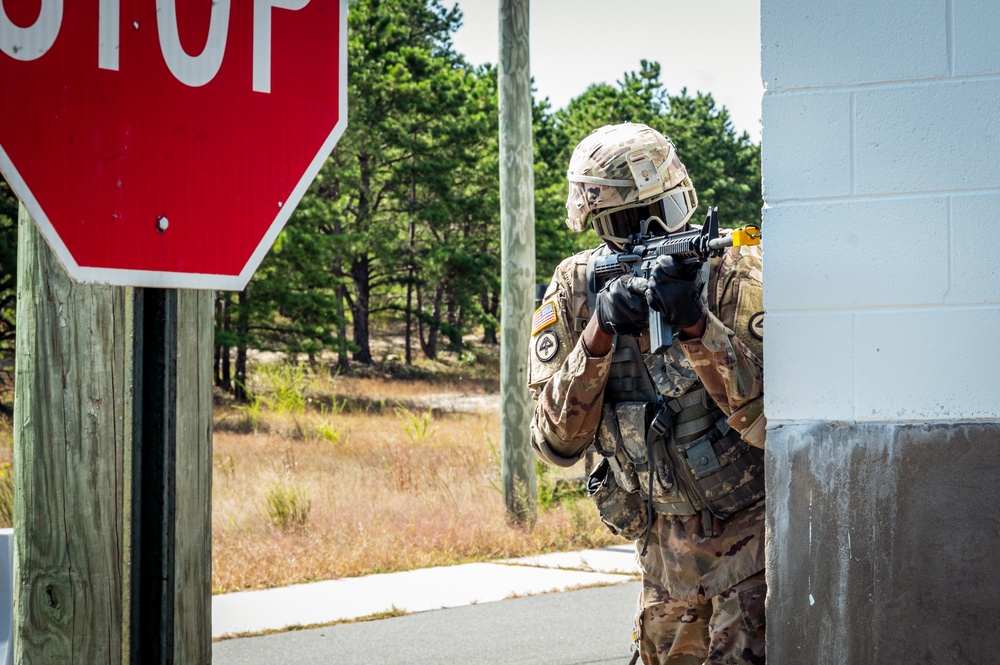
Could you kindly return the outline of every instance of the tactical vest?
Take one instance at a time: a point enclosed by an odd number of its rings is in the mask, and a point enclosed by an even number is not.
[[[729,426],[726,416],[710,397],[681,351],[675,347],[660,355],[643,357],[636,337],[617,336],[615,343],[595,447],[606,460],[621,488],[630,493],[637,493],[658,512],[669,515],[703,515],[707,528],[711,525],[710,515],[724,519],[762,499],[765,493],[763,451],[744,442],[737,431]],[[596,296],[591,261],[587,272],[588,296],[591,312]]]

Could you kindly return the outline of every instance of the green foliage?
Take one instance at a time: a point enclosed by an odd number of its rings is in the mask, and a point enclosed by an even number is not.
[[[497,67],[473,66],[452,48],[451,37],[463,19],[457,6],[440,0],[351,0],[348,21],[348,127],[244,292],[217,295],[217,384],[244,399],[248,350],[276,351],[315,362],[332,352],[340,369],[348,369],[348,356],[361,363],[372,363],[372,331],[390,331],[395,341],[383,352],[413,366],[415,353],[431,359],[448,352],[460,363],[474,362],[464,339],[475,331],[486,343],[497,344],[500,324],[500,225]],[[545,98],[533,101],[536,275],[545,282],[561,259],[598,242],[593,232],[574,233],[565,226],[566,167],[573,147],[603,123],[645,122],[673,138],[695,185],[702,206],[694,220],[699,223],[709,205],[719,207],[722,225],[736,226],[760,220],[760,148],[745,134],[736,134],[728,113],[709,93],[665,90],[659,63],[641,60],[637,71],[624,72],[617,84],[594,84],[558,111]],[[0,372],[11,365],[15,323],[17,201],[7,183],[0,179]],[[301,414],[300,390],[278,396],[275,409]],[[247,404],[246,415],[257,427],[260,400]]]
[[[727,109],[717,108],[711,94],[698,93],[692,97],[683,89],[679,95],[670,97],[670,113],[663,129],[674,139],[698,193],[701,218],[706,213],[708,206],[718,206],[720,214],[720,221],[724,226],[735,227],[754,222],[759,224],[762,204],[759,145],[753,144],[746,133],[736,136]]]
[[[346,131],[252,282],[248,302],[243,293],[234,302],[235,312],[250,319],[242,329],[232,324],[219,341],[313,357],[332,350],[345,370],[348,352],[361,363],[372,363],[371,330],[389,330],[404,338],[383,354],[412,364],[415,349],[431,360],[447,350],[462,364],[473,359],[462,338],[478,330],[486,343],[496,343],[500,317],[498,96],[496,66],[471,67],[453,48],[449,38],[461,22],[461,13],[437,0],[352,0],[349,21],[349,123]],[[702,204],[693,221],[699,222],[709,206],[719,206],[722,225],[735,226],[760,220],[760,147],[733,129],[727,109],[717,107],[710,93],[669,92],[663,87],[659,63],[641,60],[637,71],[625,72],[616,85],[594,84],[562,109],[553,110],[547,100],[534,100],[533,117],[535,161],[536,275],[544,282],[562,258],[599,242],[591,232],[575,234],[565,226],[566,166],[575,144],[600,125],[630,121],[647,123],[671,137],[690,173]]]
[[[759,221],[762,206],[759,145],[752,143],[747,133],[737,134],[726,109],[717,107],[711,94],[698,92],[692,97],[685,88],[675,95],[667,93],[660,80],[661,68],[659,63],[642,60],[638,72],[626,72],[616,86],[596,83],[544,121],[536,120],[536,155],[547,163],[541,187],[537,187],[539,169],[536,165],[536,210],[541,212],[537,225],[537,270],[540,280],[551,274],[560,259],[598,241],[592,232],[580,233],[575,242],[566,236],[571,234],[562,222],[565,216],[561,207],[566,195],[565,168],[575,146],[598,126],[636,121],[648,125],[672,138],[698,192],[699,208],[692,220],[699,224],[710,206],[719,207],[721,225],[731,227]],[[541,214],[553,215],[546,219]]]
[[[307,524],[312,505],[311,497],[303,487],[289,480],[279,480],[274,481],[265,492],[264,501],[266,511],[271,524],[284,530],[303,527]]]
[[[258,434],[262,421],[264,410],[268,405],[266,398],[262,395],[256,394],[247,394],[248,400],[243,404],[237,405],[236,408],[243,412],[248,426],[254,434]]]
[[[255,379],[271,410],[280,414],[302,415],[305,411],[308,399],[308,394],[312,391],[313,377],[307,365],[301,362],[294,364],[285,363],[263,364],[256,366]]]
[[[314,426],[314,431],[319,438],[333,445],[339,444],[343,438],[343,433],[332,421],[326,420],[321,420]]]
[[[4,371],[13,359],[16,318],[15,309],[16,301],[17,220],[18,210],[18,202],[7,182],[0,176],[0,371]]]
[[[9,462],[0,463],[0,528],[9,528],[13,527],[14,513],[14,475],[12,466]]]
[[[401,424],[413,444],[417,445],[426,441],[438,429],[432,425],[433,415],[430,409],[423,413],[415,414],[401,405],[397,405],[394,410],[396,418]]]
[[[374,317],[381,323],[406,322],[408,341],[416,336],[426,356],[436,356],[440,335],[452,349],[461,349],[461,337],[470,325],[485,321],[479,296],[496,271],[496,176],[483,179],[482,160],[495,160],[496,97],[494,72],[470,67],[453,51],[449,39],[461,19],[457,8],[446,9],[438,0],[355,0],[349,15],[348,129],[294,214],[253,283],[254,297],[272,304],[251,327],[274,348],[313,355],[328,349],[347,354],[347,321],[353,325],[352,348],[356,360],[372,362],[369,330]],[[458,279],[477,274],[483,279]]]
[[[576,479],[554,478],[551,467],[540,460],[536,459],[536,473],[538,488],[538,506],[542,509],[551,509],[562,503],[575,501],[585,495],[582,484]]]
[[[345,433],[338,425],[336,420],[344,411],[347,405],[347,397],[338,401],[335,396],[329,406],[322,402],[318,403],[318,416],[313,419],[312,432],[313,436],[332,445],[337,445],[345,441]]]

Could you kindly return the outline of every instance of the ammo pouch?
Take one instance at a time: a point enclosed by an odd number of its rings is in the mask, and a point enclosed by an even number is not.
[[[602,456],[606,457],[621,487],[627,491],[638,493],[645,499],[649,497],[650,487],[650,474],[652,474],[652,496],[654,503],[671,503],[679,499],[678,490],[662,437],[658,437],[649,448],[652,458],[648,460],[647,439],[655,405],[647,402],[620,402],[604,405],[595,445]]]
[[[669,408],[657,410],[654,404],[642,402],[605,403],[595,443],[597,450],[606,460],[619,487],[644,501],[651,496],[652,507],[657,512],[669,515],[693,515],[707,511],[719,518],[724,519],[764,498],[763,451],[746,443],[735,429],[729,427],[723,414],[714,404],[706,404],[704,389],[699,389],[667,402]]]
[[[765,492],[763,451],[744,442],[737,431],[729,427],[721,418],[707,435],[692,443],[682,447],[682,454],[700,501],[704,503],[716,517],[725,519],[764,498]]]
[[[603,458],[590,475],[587,482],[588,496],[595,502],[602,520],[612,533],[633,541],[645,534],[647,527],[647,510],[639,493],[626,491],[617,483],[615,473],[608,473],[611,469],[608,458]]]

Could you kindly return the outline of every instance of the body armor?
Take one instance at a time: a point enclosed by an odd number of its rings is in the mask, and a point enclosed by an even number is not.
[[[595,446],[605,460],[595,471],[590,484],[592,493],[611,493],[611,481],[627,494],[636,494],[660,514],[685,516],[701,514],[710,529],[712,515],[722,520],[761,500],[765,496],[763,451],[742,441],[739,432],[728,425],[726,415],[713,403],[683,353],[673,345],[663,353],[643,357],[636,337],[618,336],[615,344]],[[602,517],[612,530],[633,539],[641,536],[649,520],[608,514],[601,508]],[[621,496],[613,502],[616,508],[637,505],[635,501]],[[594,280],[588,271],[588,301],[596,297]]]

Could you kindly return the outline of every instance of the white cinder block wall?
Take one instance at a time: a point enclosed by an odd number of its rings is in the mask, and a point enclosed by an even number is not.
[[[1000,413],[1000,15],[1000,0],[762,0],[763,140],[767,414],[771,426],[794,421],[928,421],[992,419]]]
[[[995,612],[1000,585],[996,571],[1000,462],[1000,252],[993,239],[1000,230],[1000,0],[761,0],[762,21],[764,232],[765,272],[765,410],[770,424],[765,459],[767,487],[767,651],[771,663],[995,663],[1000,646]]]

